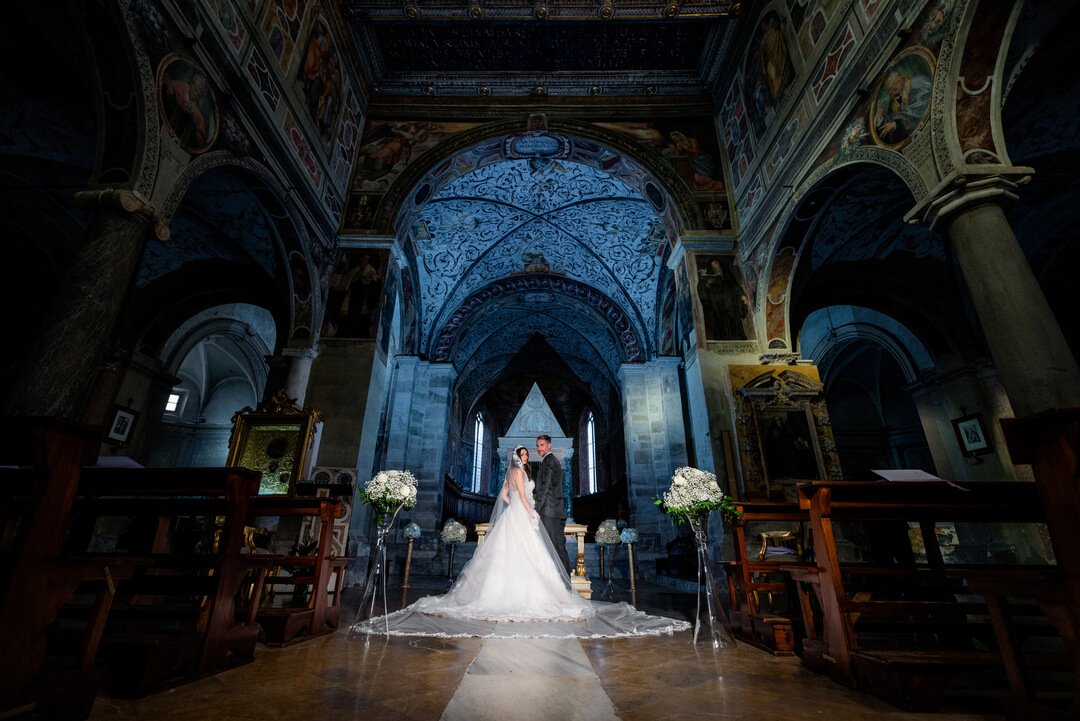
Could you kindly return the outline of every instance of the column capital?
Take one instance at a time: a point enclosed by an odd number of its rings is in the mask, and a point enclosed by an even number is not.
[[[157,239],[163,242],[167,241],[171,235],[170,227],[160,216],[155,208],[132,191],[123,189],[111,188],[103,188],[76,192],[74,199],[77,206],[85,210],[93,210],[99,208],[107,208],[112,210],[135,215],[145,220],[148,225],[152,225]]]
[[[959,213],[975,206],[990,203],[1012,202],[1018,199],[1017,188],[1029,182],[1035,171],[1032,167],[1001,165],[967,165],[958,167],[950,173],[913,208],[904,217],[905,222],[913,225],[922,223],[930,226],[931,231],[944,231],[949,222]]]
[[[317,357],[319,353],[317,349],[310,347],[304,348],[282,348],[277,355],[287,358],[300,358],[312,361]]]

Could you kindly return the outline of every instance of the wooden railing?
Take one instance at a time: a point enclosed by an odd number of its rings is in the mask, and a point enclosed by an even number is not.
[[[466,526],[468,533],[467,541],[476,541],[475,527],[476,523],[486,523],[489,519],[494,507],[495,497],[465,491],[447,474],[444,485],[443,508],[440,529],[447,519],[453,518]]]

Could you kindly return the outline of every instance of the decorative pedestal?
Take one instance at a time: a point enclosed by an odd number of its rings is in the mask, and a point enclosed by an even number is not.
[[[576,567],[571,576],[572,587],[585,599],[591,599],[592,593],[591,582],[588,578],[585,563],[585,536],[587,532],[587,526],[582,524],[566,524],[564,528],[565,536],[569,537],[573,536],[577,543],[577,556]],[[490,528],[488,523],[479,523],[474,526],[478,537],[477,547],[483,544],[486,534]]]
[[[356,617],[349,633],[350,641],[356,634],[355,626],[375,617],[377,590],[381,589],[382,599],[382,615],[384,619],[386,636],[389,637],[389,624],[385,617],[388,613],[388,599],[386,589],[386,538],[401,507],[399,506],[394,512],[389,521],[377,524],[377,534],[376,541],[372,554],[371,566]]]

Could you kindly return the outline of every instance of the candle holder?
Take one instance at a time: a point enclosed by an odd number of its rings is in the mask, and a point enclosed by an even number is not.
[[[405,528],[404,533],[407,539],[407,551],[403,582],[399,587],[405,589],[410,588],[409,579],[411,564],[411,559],[413,548],[414,540],[420,537],[421,533],[421,529],[415,522],[411,522]]]

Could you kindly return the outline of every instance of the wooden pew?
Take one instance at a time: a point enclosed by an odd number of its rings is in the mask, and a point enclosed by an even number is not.
[[[934,526],[939,521],[1039,523],[1045,518],[1034,483],[968,483],[962,488],[943,482],[906,484],[888,483],[816,482],[799,486],[800,507],[809,510],[816,557],[816,569],[786,568],[799,583],[811,587],[822,609],[822,633],[808,628],[804,649],[812,667],[816,660],[834,680],[874,693],[905,709],[935,710],[951,673],[960,667],[999,666],[1021,663],[1018,651],[1003,647],[996,651],[978,651],[971,645],[950,649],[875,648],[863,640],[868,627],[881,634],[891,626],[969,639],[974,635],[993,644],[992,628],[970,617],[992,615],[991,604],[957,600],[958,593],[980,594],[979,574],[988,572],[1017,581],[1034,572],[1053,573],[1053,568],[967,566],[944,563]],[[834,524],[838,522],[919,522],[928,562],[920,566],[841,563],[838,557]],[[901,598],[878,598],[879,592],[898,591]],[[1062,659],[1031,659],[1037,663],[1060,663]]]
[[[92,665],[117,584],[133,572],[133,560],[104,556],[88,559],[63,555],[62,547],[83,465],[95,462],[102,429],[59,419],[13,418],[0,419],[0,465],[16,467],[0,469],[0,636],[6,648],[0,658],[0,716],[15,709],[30,708],[60,718],[86,718],[96,693],[97,679]],[[50,673],[42,673],[48,649],[46,629],[75,590],[81,583],[89,583],[94,598],[84,631],[77,637],[68,663],[50,662]]]
[[[123,517],[149,519],[141,535],[133,532],[128,546],[134,557],[148,559],[125,585],[124,594],[114,608],[100,647],[111,673],[113,695],[141,696],[168,685],[207,675],[252,660],[259,628],[236,620],[235,598],[250,566],[241,551],[250,498],[258,490],[261,473],[239,468],[201,469],[122,469],[86,468],[82,473],[70,539],[73,552],[84,558],[96,557],[87,551],[97,519]],[[180,543],[170,534],[175,518],[200,517],[210,520],[200,553],[174,547]],[[224,520],[219,532],[213,522],[218,516]]]
[[[286,646],[336,630],[340,623],[340,607],[338,601],[342,587],[344,570],[351,558],[332,556],[334,524],[341,510],[342,499],[324,497],[292,498],[261,496],[252,499],[249,511],[250,516],[318,516],[320,520],[318,546],[315,556],[275,556],[270,560],[269,567],[296,569],[313,568],[312,575],[271,576],[264,572],[259,575],[249,608],[249,620],[253,619],[261,626],[265,644],[277,647]],[[286,608],[259,607],[265,585],[310,585],[312,590],[306,606],[299,608]],[[327,588],[332,574],[335,578],[333,600],[330,600]]]
[[[730,598],[732,603],[731,622],[733,630],[739,637],[776,655],[793,655],[796,651],[796,627],[788,616],[762,612],[759,601],[759,593],[769,594],[794,590],[792,584],[782,582],[757,580],[755,574],[773,574],[785,572],[793,565],[789,558],[783,562],[758,560],[747,555],[747,524],[762,522],[771,523],[771,530],[779,530],[794,523],[803,524],[809,522],[809,513],[796,504],[739,502],[734,505],[742,512],[743,521],[732,525],[735,558],[726,564]],[[809,563],[795,563],[794,567],[802,566],[811,567]]]

